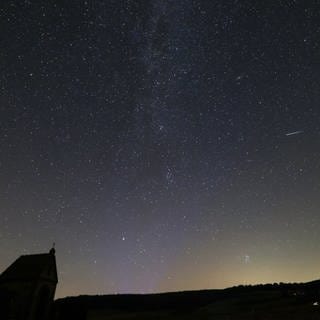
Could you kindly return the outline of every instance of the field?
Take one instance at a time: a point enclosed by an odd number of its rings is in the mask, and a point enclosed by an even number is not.
[[[187,320],[191,319],[204,320],[212,319],[217,320],[268,320],[287,319],[320,320],[319,285],[317,281],[305,284],[280,284],[236,287],[222,290],[211,290],[143,295],[120,295],[98,296],[83,296],[67,298],[56,301],[55,306],[55,320],[66,320],[71,318],[81,320],[127,320],[131,319],[140,320],[148,319],[159,320]]]

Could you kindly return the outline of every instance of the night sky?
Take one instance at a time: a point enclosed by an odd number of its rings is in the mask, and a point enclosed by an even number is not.
[[[208,288],[221,288],[234,285],[274,282],[299,282],[320,278],[320,2],[300,0],[257,1],[249,0],[78,0],[40,1],[2,0],[0,7],[0,272],[22,254],[48,252],[55,241],[59,276],[57,297],[82,294],[159,292]]]

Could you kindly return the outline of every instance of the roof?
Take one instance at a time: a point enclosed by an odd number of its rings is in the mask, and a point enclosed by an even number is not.
[[[50,281],[56,282],[58,281],[57,277],[56,262],[54,252],[42,254],[24,255],[20,256],[17,260],[10,265],[0,276],[0,283],[12,281],[19,281],[24,280],[28,281],[31,280],[46,279]]]

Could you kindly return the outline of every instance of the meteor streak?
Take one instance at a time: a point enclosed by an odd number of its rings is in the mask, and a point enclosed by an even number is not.
[[[303,131],[294,131],[296,132],[291,132],[284,134],[287,136],[297,135],[303,133]]]

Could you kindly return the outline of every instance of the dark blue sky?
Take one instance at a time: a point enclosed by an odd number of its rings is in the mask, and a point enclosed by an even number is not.
[[[0,5],[0,66],[1,70],[0,121],[0,266],[2,270],[20,254],[47,251],[55,241],[60,281],[58,296],[86,293],[151,292],[224,287],[241,283],[311,280],[318,277],[320,220],[319,216],[320,168],[319,50],[320,8],[318,1],[207,1],[203,0],[109,1],[4,1]]]

